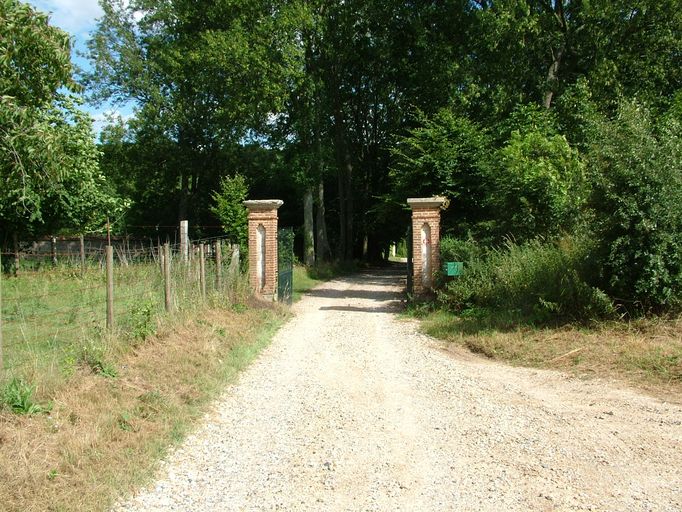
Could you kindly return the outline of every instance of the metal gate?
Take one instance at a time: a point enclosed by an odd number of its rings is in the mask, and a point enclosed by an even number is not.
[[[277,295],[279,301],[292,304],[293,277],[293,269],[294,255],[293,251],[294,245],[294,233],[292,228],[285,228],[278,231],[278,272]]]
[[[412,227],[411,224],[408,228],[406,237],[407,259],[407,294],[413,294],[413,244]]]

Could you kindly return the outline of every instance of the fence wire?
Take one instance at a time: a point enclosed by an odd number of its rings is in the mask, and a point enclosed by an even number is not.
[[[21,254],[22,265],[13,276],[12,271],[3,275],[0,282],[2,298],[0,316],[2,367],[0,377],[38,371],[50,367],[64,368],[77,363],[86,347],[107,336],[107,292],[106,249],[90,249],[82,255],[67,252],[69,259],[57,252],[57,265],[53,262],[54,253]],[[147,331],[165,311],[165,281],[162,262],[164,247],[154,244],[142,247],[139,243],[137,248],[120,246],[113,249],[113,331],[118,336],[134,336]],[[169,274],[171,293],[170,302],[174,311],[191,310],[208,301],[225,301],[234,296],[241,274],[232,262],[233,244],[224,236],[192,240],[185,258],[181,252],[181,243],[168,244],[170,270]],[[198,245],[204,243],[204,276],[205,296],[201,284]],[[215,243],[221,245],[223,257],[219,268],[215,259]],[[3,264],[15,259],[15,253],[3,252],[2,257]],[[218,274],[222,277],[218,289]]]

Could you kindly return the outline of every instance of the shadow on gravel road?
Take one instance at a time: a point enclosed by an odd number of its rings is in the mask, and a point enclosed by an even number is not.
[[[344,278],[353,283],[354,289],[341,290],[328,288],[323,286],[309,291],[306,295],[316,297],[342,300],[347,299],[354,299],[371,300],[384,303],[380,305],[363,307],[355,305],[323,306],[320,310],[331,310],[361,312],[397,312],[403,308],[404,286],[406,271],[406,265],[392,262],[388,267],[374,268]],[[374,289],[358,288],[364,285],[374,287],[385,287],[390,289]],[[394,288],[398,286],[398,291]]]

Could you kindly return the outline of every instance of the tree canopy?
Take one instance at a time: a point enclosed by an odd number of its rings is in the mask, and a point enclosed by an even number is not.
[[[4,181],[0,197],[0,228],[4,234],[38,235],[68,229],[84,232],[100,225],[107,214],[121,209],[124,205],[108,187],[105,177],[98,170],[99,153],[92,138],[91,119],[78,108],[79,100],[75,94],[80,89],[72,78],[72,67],[70,59],[70,38],[65,32],[49,25],[47,16],[16,0],[1,0],[0,5],[0,178]]]

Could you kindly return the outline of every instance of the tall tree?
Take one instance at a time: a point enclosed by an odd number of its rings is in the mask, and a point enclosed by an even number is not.
[[[75,94],[79,90],[72,78],[69,35],[49,25],[47,16],[16,0],[1,0],[0,5],[0,178],[4,181],[0,196],[0,228],[4,233],[13,232],[22,235],[39,235],[66,229],[84,232],[101,223],[106,215],[124,207],[123,203],[110,194],[105,178],[98,170],[96,149],[92,135],[91,119],[78,108],[79,101]]]
[[[175,197],[178,217],[185,218],[210,202],[210,192],[217,187],[220,176],[233,173],[223,158],[230,147],[242,142],[267,122],[269,114],[280,110],[285,84],[290,80],[291,62],[299,48],[292,33],[298,23],[295,5],[265,0],[231,1],[210,1],[102,0],[104,14],[89,44],[93,68],[86,81],[95,91],[94,98],[136,102],[138,106],[134,137],[166,141],[170,149],[163,187],[166,197]]]

